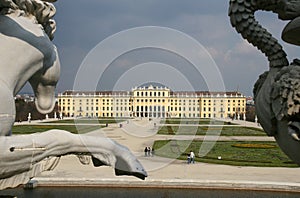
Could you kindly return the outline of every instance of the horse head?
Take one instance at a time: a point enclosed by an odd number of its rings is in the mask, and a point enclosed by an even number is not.
[[[1,33],[11,39],[10,41],[14,42],[12,38],[16,38],[19,42],[14,45],[23,46],[24,44],[24,49],[28,48],[26,53],[30,54],[29,60],[21,61],[22,65],[18,65],[18,68],[22,67],[15,80],[14,78],[10,84],[14,84],[17,82],[14,89],[14,95],[18,92],[27,81],[29,81],[32,87],[36,97],[35,103],[38,111],[44,114],[51,112],[55,105],[55,89],[60,73],[60,65],[56,48],[51,41],[56,28],[55,21],[52,19],[56,11],[55,7],[49,2],[53,2],[56,0],[30,0],[22,1],[2,0],[0,4],[0,9],[2,17],[2,23],[5,28],[1,29]]]
[[[40,70],[33,75],[29,80],[35,94],[35,103],[37,110],[41,113],[45,114],[49,113],[54,109],[55,103],[55,91],[56,85],[59,79],[60,73],[60,64],[55,46],[54,49],[54,56],[50,57],[50,65],[46,65]]]

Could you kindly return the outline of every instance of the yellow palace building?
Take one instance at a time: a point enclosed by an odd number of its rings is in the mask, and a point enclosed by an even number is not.
[[[144,117],[153,118],[155,117],[164,118],[230,118],[229,117],[244,118],[246,109],[246,97],[239,92],[219,92],[197,91],[193,92],[189,91],[180,91],[174,92],[166,87],[155,87],[151,85],[147,87],[138,87],[134,88],[130,91],[97,91],[93,92],[83,91],[66,91],[63,93],[58,95],[58,103],[61,115],[69,117]]]

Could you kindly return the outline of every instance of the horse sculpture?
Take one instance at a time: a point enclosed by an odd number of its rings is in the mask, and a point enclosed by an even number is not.
[[[10,187],[14,187],[27,182],[33,177],[39,173],[46,170],[52,170],[57,164],[60,156],[69,154],[86,155],[92,156],[92,160],[95,166],[110,165],[114,167],[116,175],[133,175],[142,179],[147,178],[147,174],[142,166],[133,154],[125,147],[105,137],[99,137],[93,132],[83,135],[72,134],[66,131],[58,130],[53,130],[38,134],[11,136],[11,129],[15,119],[15,110],[14,97],[28,80],[30,82],[36,97],[35,101],[38,111],[45,114],[53,110],[55,102],[55,90],[56,84],[59,78],[60,66],[58,55],[56,48],[51,41],[55,28],[55,23],[52,19],[55,13],[55,7],[51,4],[56,0],[0,0],[0,71],[1,75],[0,80],[0,102],[1,100],[0,112],[0,190]]]
[[[292,20],[285,28],[282,35],[283,39],[288,42],[293,44],[300,45],[300,41],[299,37],[300,33],[300,23],[299,19],[300,13],[300,0],[230,0],[229,16],[232,26],[246,39],[260,50],[268,57],[270,70],[260,76],[254,87],[254,96],[257,116],[261,125],[268,135],[274,136],[281,149],[294,161],[300,165],[300,75],[300,61],[296,59],[290,64],[282,47],[274,37],[255,20],[254,13],[258,10],[272,11],[278,14],[279,18],[283,20]]]

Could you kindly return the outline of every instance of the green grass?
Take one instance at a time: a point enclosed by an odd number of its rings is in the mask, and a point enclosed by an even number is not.
[[[265,132],[263,130],[255,128],[250,127],[246,127],[240,126],[242,127],[237,127],[223,126],[225,127],[212,126],[208,127],[208,126],[164,126],[159,129],[158,134],[165,135],[207,135],[218,135],[221,130],[221,135],[224,136],[266,136]]]
[[[196,161],[201,162],[219,164],[233,165],[238,166],[248,166],[271,167],[298,167],[298,165],[294,164],[280,149],[275,142],[255,142],[223,141],[218,141],[206,156],[202,157],[199,157],[198,154],[200,148],[203,143],[202,141],[192,141],[164,140],[160,140],[154,142],[153,148],[155,149],[155,154],[164,157],[183,160],[187,160],[187,155],[191,149],[196,153]],[[271,145],[270,148],[241,148],[232,146],[239,143],[245,144],[266,145]],[[221,155],[221,160],[217,159]]]
[[[191,124],[208,125],[235,125],[235,124],[230,122],[226,122],[210,119],[195,119],[177,118],[171,118],[173,119],[168,118],[170,119],[161,120],[160,123],[163,124]]]
[[[65,130],[70,132],[73,133],[84,133],[88,132],[101,128],[101,126],[97,125],[98,126],[92,125],[78,125],[77,127],[74,125],[16,125],[18,126],[13,126],[12,131],[12,132],[14,135],[23,134],[29,134],[38,132],[42,132],[47,131],[53,129]]]

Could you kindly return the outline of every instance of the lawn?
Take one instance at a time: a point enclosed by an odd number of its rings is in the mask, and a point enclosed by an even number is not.
[[[16,126],[13,126],[12,131],[13,134],[28,134],[32,133],[48,131],[48,130],[55,129],[65,130],[70,132],[73,133],[84,133],[88,132],[101,128],[101,126],[97,125],[98,126],[92,125],[76,125],[78,126],[72,125],[20,125]]]
[[[192,149],[196,155],[196,161],[200,162],[220,164],[234,165],[239,166],[249,166],[272,167],[298,167],[298,165],[294,164],[280,149],[275,142],[256,142],[222,141],[218,141],[206,156],[202,157],[199,157],[198,154],[200,148],[203,143],[202,141],[192,141],[164,140],[160,140],[154,142],[153,148],[155,149],[155,154],[160,156],[165,157],[176,159],[185,160],[186,162],[188,152],[189,153]],[[222,159],[218,159],[219,156]]]
[[[208,125],[236,125],[233,123],[229,122],[225,122],[217,120],[209,119],[195,119],[177,118],[171,118],[173,119],[167,118],[169,119],[161,120],[160,123],[163,124],[191,124]]]
[[[158,134],[165,135],[215,135],[219,135],[220,131],[222,136],[266,136],[265,132],[263,130],[255,128],[250,127],[238,126],[240,127],[232,126],[226,126],[222,127],[216,126],[164,126],[159,129]]]

